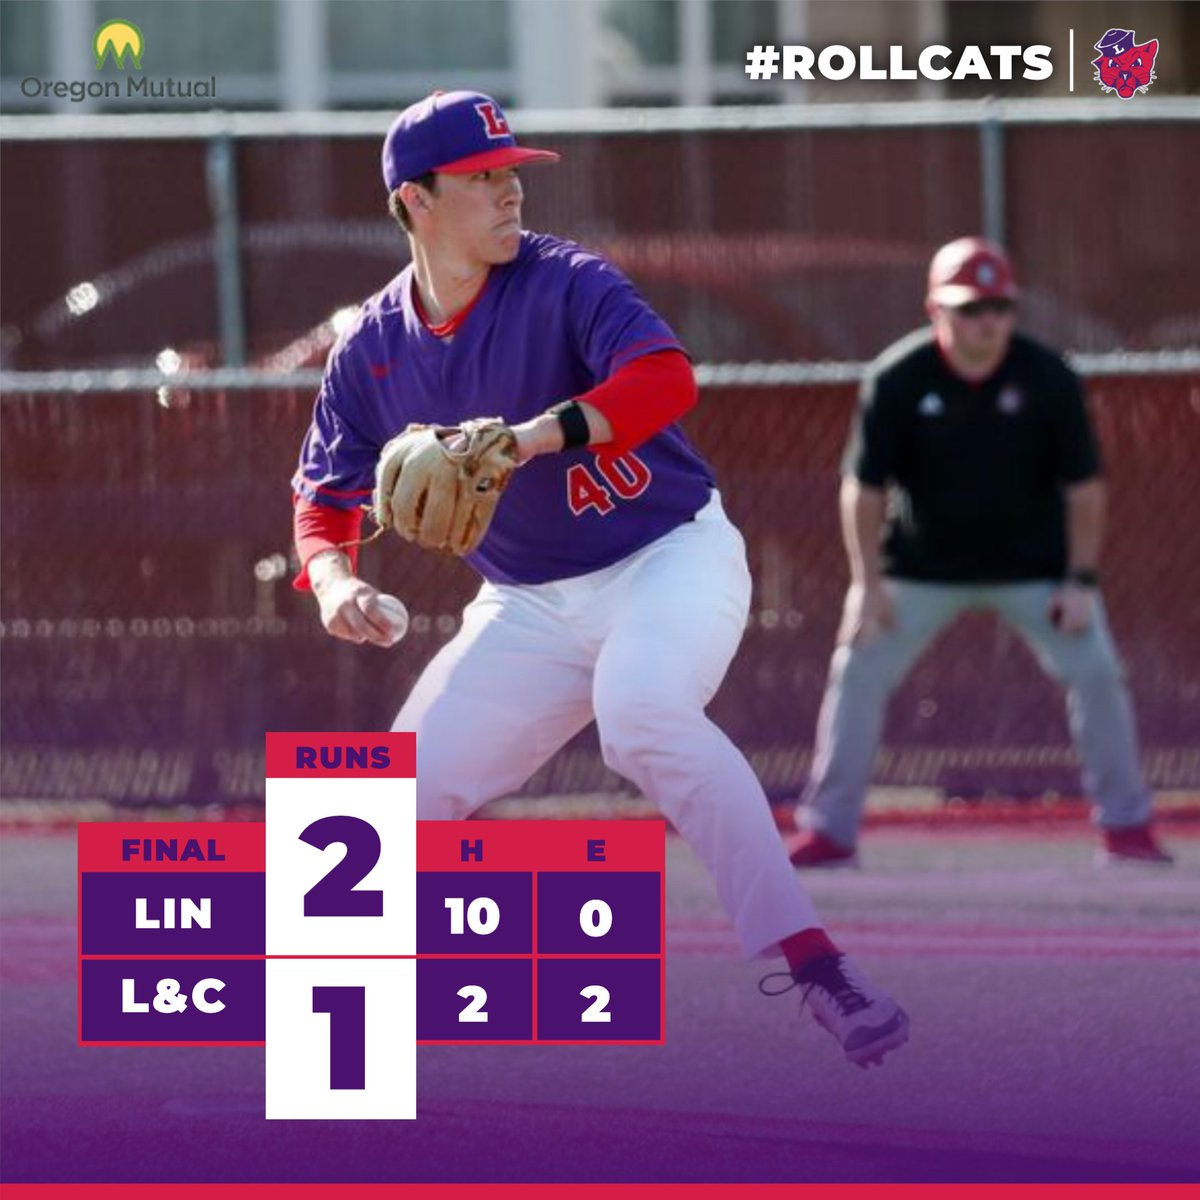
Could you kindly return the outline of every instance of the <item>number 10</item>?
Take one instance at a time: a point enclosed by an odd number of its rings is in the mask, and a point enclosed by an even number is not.
[[[490,897],[477,897],[466,907],[466,924],[474,934],[489,935],[498,927],[500,919],[499,906]],[[465,933],[464,920],[464,897],[447,897],[443,905],[450,910],[450,930],[452,934],[461,934]]]

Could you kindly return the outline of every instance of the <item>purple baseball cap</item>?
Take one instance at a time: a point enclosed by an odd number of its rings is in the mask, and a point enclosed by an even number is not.
[[[1134,45],[1135,39],[1134,31],[1130,30],[1114,28],[1107,31],[1094,47],[1099,50],[1105,55],[1119,55],[1124,53]]]
[[[383,176],[389,194],[403,183],[432,171],[454,174],[465,174],[534,161],[554,162],[560,158],[555,152],[518,146],[500,106],[490,97],[478,92],[455,91],[434,93],[404,110],[391,125],[381,150]]]

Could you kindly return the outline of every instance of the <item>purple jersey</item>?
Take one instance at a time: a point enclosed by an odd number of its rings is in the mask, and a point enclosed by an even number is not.
[[[440,340],[429,331],[412,303],[413,274],[411,265],[362,306],[356,319],[331,352],[295,479],[296,490],[308,500],[351,509],[369,499],[382,446],[411,422],[451,425],[472,417],[499,416],[512,425],[534,418],[553,404],[584,393],[639,356],[681,346],[673,332],[614,267],[598,255],[566,240],[525,232],[515,261],[492,268],[480,296],[452,338]],[[674,424],[617,459],[582,449],[540,456],[515,472],[481,547],[467,559],[488,580],[500,583],[537,583],[583,575],[619,561],[688,520],[705,504],[714,485],[709,467]]]

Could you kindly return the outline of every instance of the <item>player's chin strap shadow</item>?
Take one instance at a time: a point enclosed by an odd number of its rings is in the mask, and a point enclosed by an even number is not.
[[[359,506],[362,512],[376,522],[377,528],[367,536],[336,544],[335,549],[340,551],[370,545],[388,531],[389,526],[379,521],[373,505],[369,504],[363,504]]]

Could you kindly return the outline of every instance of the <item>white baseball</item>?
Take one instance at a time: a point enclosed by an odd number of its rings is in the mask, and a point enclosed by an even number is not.
[[[406,607],[401,600],[394,596],[387,594],[378,594],[375,599],[377,611],[381,612],[387,620],[391,628],[391,644],[396,644],[406,635],[409,625],[409,616]]]

